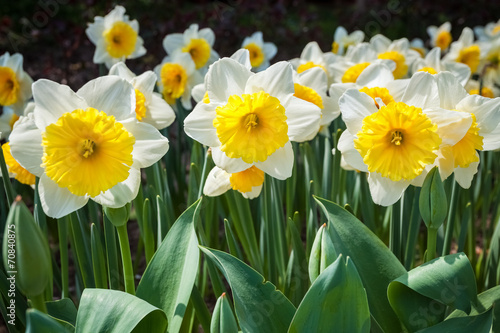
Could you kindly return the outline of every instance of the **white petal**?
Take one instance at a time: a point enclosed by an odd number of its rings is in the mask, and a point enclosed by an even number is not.
[[[260,185],[258,186],[254,186],[250,192],[240,192],[244,198],[251,199],[253,199],[259,196],[262,190],[263,186],[264,185]]]
[[[9,138],[10,139],[11,153],[14,158],[27,170],[31,173],[39,177],[45,172],[41,166],[43,154],[42,137],[42,132],[36,125],[32,116],[29,117],[22,117],[15,123],[14,128]]]
[[[212,65],[208,70],[206,82],[207,89],[210,101],[227,103],[229,96],[234,95],[240,95],[244,92],[247,81],[253,74],[250,70],[235,60],[227,58],[223,58]]]
[[[456,77],[462,86],[465,86],[471,75],[471,70],[469,66],[465,64],[456,62],[449,62],[443,61],[442,64],[443,70],[452,72]]]
[[[180,33],[174,33],[166,36],[163,41],[163,46],[167,54],[172,54],[177,50],[183,47],[184,46],[184,42],[183,35]]]
[[[384,87],[388,89],[390,94],[396,102],[400,102],[402,99],[404,93],[410,81],[410,79],[399,79],[387,83]]]
[[[147,71],[129,81],[130,82],[131,82],[134,88],[139,90],[145,97],[147,101],[151,97],[151,92],[153,92],[156,82],[157,78],[156,74],[152,71]]]
[[[191,94],[193,98],[197,103],[202,101],[206,92],[206,88],[204,83],[200,83],[200,84],[194,86],[191,92]]]
[[[35,107],[35,122],[40,129],[45,129],[46,126],[57,121],[64,113],[71,112],[77,109],[85,109],[89,106],[84,99],[71,90],[68,86],[62,85],[52,81],[41,79],[33,84],[33,95],[36,106]]]
[[[243,171],[251,167],[252,165],[245,162],[240,158],[229,158],[225,153],[221,151],[220,147],[212,147],[212,157],[215,165],[225,170],[229,173],[235,173]]]
[[[355,137],[348,131],[344,131],[339,139],[338,146],[338,150],[342,153],[342,157],[344,158],[346,163],[355,169],[364,172],[368,172],[368,167],[363,161],[363,159],[359,152],[355,149],[354,145],[354,141]]]
[[[500,98],[488,98],[478,95],[470,95],[466,97],[456,105],[456,110],[472,113],[476,116],[481,132],[489,132],[496,128],[500,122]]]
[[[294,94],[293,71],[290,63],[282,61],[271,66],[265,70],[254,75],[248,79],[245,88],[245,93],[255,93],[261,91],[263,91],[279,99],[282,105],[286,107],[290,97]]]
[[[294,155],[291,143],[287,142],[284,147],[278,149],[272,154],[263,162],[256,162],[255,166],[271,176],[278,179],[283,180],[291,177],[294,163]]]
[[[440,70],[441,60],[441,50],[439,47],[435,47],[426,55],[425,59],[425,63],[426,67],[431,67],[438,71]]]
[[[104,76],[90,81],[77,91],[77,94],[85,99],[89,106],[98,110],[104,112],[108,115],[113,115],[118,121],[133,117],[135,118],[135,110],[136,106],[135,95],[135,91],[131,83],[117,76]]]
[[[47,216],[54,218],[61,218],[83,207],[88,202],[88,197],[75,195],[66,188],[59,187],[56,183],[43,174],[40,178],[38,189],[41,203],[43,210]]]
[[[470,186],[475,174],[477,173],[478,169],[479,162],[473,162],[466,168],[457,167],[454,172],[455,176],[455,179],[459,184],[462,188],[468,189]],[[477,156],[477,151],[476,154]]]
[[[235,60],[246,67],[249,70],[251,70],[252,66],[251,65],[249,51],[246,49],[242,48],[242,49],[237,50],[230,58]]]
[[[300,57],[302,60],[309,61],[317,62],[323,55],[323,53],[317,42],[313,41],[307,44],[302,52]]]
[[[184,121],[184,130],[188,136],[205,145],[211,147],[217,147],[221,145],[216,133],[216,130],[213,124],[216,114],[215,109],[217,105],[213,103],[207,104],[201,102],[196,105],[192,112],[188,114]]]
[[[457,104],[464,98],[467,96],[467,93],[463,86],[459,83],[457,79],[452,73],[448,72],[441,72],[436,75],[438,85],[440,100],[440,107],[446,109],[451,110],[455,109]]]
[[[378,111],[373,99],[373,98],[364,93],[363,93],[356,89],[348,89],[342,96],[339,101],[339,105],[341,112],[343,121],[344,121],[349,132],[355,134],[362,130],[362,122],[364,118]]]
[[[125,79],[130,82],[131,81],[137,76],[122,62],[119,62],[114,65],[110,68],[109,75],[116,75],[121,77]]]
[[[215,41],[215,35],[212,29],[208,28],[204,28],[200,30],[199,30],[198,34],[200,35],[198,36],[206,40],[210,46],[214,46],[213,45]]]
[[[263,47],[263,51],[265,55],[267,60],[269,60],[273,58],[277,53],[277,46],[273,43],[269,42],[265,42]]]
[[[418,72],[413,75],[402,98],[402,102],[403,102],[409,105],[418,107],[424,109],[424,108],[439,107],[440,103],[438,89],[436,80],[433,75],[425,72]]]
[[[298,83],[311,88],[320,94],[326,92],[327,88],[328,79],[325,71],[318,67],[313,67],[303,72],[298,74]]]
[[[381,64],[372,64],[368,66],[365,70],[363,70],[356,81],[356,85],[357,84],[363,87],[373,88],[374,87],[381,87],[385,86],[389,82],[394,81],[393,71],[385,65],[380,63]]]
[[[403,193],[409,185],[411,181],[406,181],[404,180],[396,182],[389,179],[390,178],[383,177],[379,174],[373,172],[369,174],[368,181],[369,186],[371,195],[374,203],[384,206],[389,206],[397,202],[401,197]]]
[[[370,43],[376,51],[378,53],[386,52],[392,42],[386,37],[380,34],[376,35],[370,39]]]
[[[153,92],[150,100],[147,106],[147,111],[146,115],[143,120],[143,121],[152,125],[159,130],[164,128],[170,125],[174,122],[176,116],[174,111],[170,105],[164,100],[160,94]]]
[[[129,176],[126,180],[122,182],[117,184],[103,193],[91,199],[104,206],[112,208],[117,208],[125,206],[129,202],[130,202],[137,196],[138,192],[141,182],[141,171],[132,167],[129,170]]]
[[[213,197],[221,195],[230,189],[231,189],[230,177],[231,175],[226,172],[222,169],[216,166],[208,173],[206,181],[203,190],[203,194],[208,196]]]
[[[486,151],[500,149],[500,126],[499,124],[493,131],[489,132],[487,136],[485,135],[483,139],[483,150]]]
[[[321,117],[321,109],[314,104],[293,96],[285,112],[287,118],[289,140],[297,142],[301,142],[313,139],[319,130]]]
[[[463,138],[472,124],[472,117],[467,112],[460,112],[436,108],[437,109],[429,109],[424,111],[433,123],[437,124],[438,127],[437,132],[442,141],[442,145],[448,145],[452,146]]]

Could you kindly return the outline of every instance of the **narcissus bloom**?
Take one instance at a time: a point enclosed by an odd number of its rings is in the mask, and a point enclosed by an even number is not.
[[[317,42],[314,41],[307,44],[303,50],[299,58],[292,59],[290,62],[298,73],[301,73],[306,70],[313,67],[318,67],[325,71],[327,75],[329,84],[332,83],[334,78],[333,74],[330,69],[330,65],[336,62],[337,56],[330,52],[323,53]]]
[[[152,71],[148,71],[138,76],[131,72],[124,63],[121,62],[114,65],[110,70],[109,74],[118,76],[125,79],[133,85],[136,96],[136,105],[135,110],[137,119],[152,125],[158,129],[162,129],[172,124],[175,119],[175,113],[168,103],[163,99],[161,95],[153,91],[156,84],[156,74]]]
[[[374,203],[386,206],[395,203],[410,184],[421,185],[428,168],[434,165],[440,149],[445,145],[454,145],[463,138],[472,122],[470,115],[439,108],[439,100],[436,79],[428,73],[417,73],[412,77],[400,102],[391,102],[378,108],[373,102],[373,98],[356,89],[349,89],[341,98],[339,104],[347,130],[342,133],[338,147],[348,165],[357,170],[369,173],[368,182]]]
[[[444,22],[441,26],[437,27],[432,25],[427,28],[427,32],[430,38],[430,43],[432,47],[439,47],[441,51],[447,50],[452,41],[451,30],[451,22]]]
[[[172,55],[178,52],[182,52],[190,55],[194,63],[197,70],[199,69],[206,68],[215,61],[219,59],[218,53],[212,48],[215,41],[215,35],[211,28],[204,28],[199,30],[198,24],[192,24],[183,34],[177,33],[170,34],[165,37],[163,41],[163,46],[168,55]]]
[[[382,35],[379,34],[371,38],[370,42],[377,54],[377,59],[386,59],[394,61],[396,65],[396,67],[393,72],[395,79],[400,79],[406,77],[408,74],[408,70],[416,59],[420,58],[420,54],[416,51],[410,49],[410,45],[408,39],[404,38],[393,41]]]
[[[474,31],[480,41],[486,41],[490,42],[492,41],[500,38],[500,20],[496,21],[498,22],[491,22],[489,23],[485,26],[478,26],[474,27]]]
[[[9,173],[9,177],[14,178],[23,184],[30,185],[35,185],[35,175],[32,174],[20,165],[12,156],[9,141],[1,146],[3,153],[6,165]],[[0,172],[0,177],[2,176]]]
[[[17,53],[12,55],[7,52],[0,56],[0,106],[7,106],[13,110],[17,115],[21,115],[26,103],[32,96],[31,87],[33,82],[31,78],[23,69],[23,56]]]
[[[483,80],[483,85],[481,86],[479,81],[473,80],[469,80],[465,86],[466,91],[470,94],[473,95],[479,95],[489,98],[500,97],[500,89],[490,82],[484,82]],[[482,89],[481,90],[481,95],[480,93],[480,89],[481,87]]]
[[[291,176],[293,165],[293,153],[291,141],[303,141],[317,129],[321,113],[319,108],[294,96],[293,72],[290,63],[280,62],[257,74],[253,73],[243,65],[233,59],[225,58],[213,64],[207,73],[206,84],[209,102],[197,104],[193,111],[186,117],[184,125],[185,131],[192,138],[212,148],[212,156],[216,165],[229,173],[238,173],[254,166],[277,179],[285,179]]]
[[[354,46],[359,44],[363,42],[365,35],[363,31],[357,30],[349,34],[345,28],[341,26],[338,26],[334,34],[334,40],[332,44],[332,51],[334,54],[343,55],[349,46]]]
[[[270,42],[264,42],[262,32],[258,31],[253,34],[249,37],[245,38],[242,44],[242,48],[247,49],[249,52],[251,64],[254,70],[258,72],[267,68],[270,64],[270,60],[275,56],[277,52],[277,48],[275,44]]]
[[[60,218],[84,206],[90,198],[102,205],[114,208],[122,207],[136,197],[140,184],[140,168],[147,167],[158,161],[168,151],[168,140],[159,133],[152,125],[136,120],[136,95],[133,86],[127,81],[116,76],[106,76],[90,81],[75,93],[69,87],[47,80],[39,80],[33,84],[33,92],[35,107],[32,117],[22,117],[15,125],[10,137],[11,155],[28,171],[41,179],[38,188],[43,209],[48,216]]]
[[[143,46],[143,40],[139,35],[139,23],[135,20],[130,21],[128,15],[124,15],[126,10],[121,6],[116,6],[109,14],[104,17],[98,16],[94,17],[94,23],[90,23],[86,31],[87,36],[96,47],[93,59],[94,63],[98,64],[105,63],[108,69],[117,62],[140,57],[146,53],[146,50]]]
[[[240,172],[231,174],[216,166],[209,173],[206,180],[203,191],[204,194],[212,197],[221,195],[230,189],[239,191],[245,198],[252,199],[260,195],[265,177],[265,175],[263,171],[254,166]]]
[[[478,44],[474,42],[474,35],[472,29],[465,27],[462,32],[458,40],[451,44],[449,52],[444,56],[443,60],[448,61],[454,61],[465,64],[469,66],[472,74],[476,73],[481,60],[482,52],[481,48]]]

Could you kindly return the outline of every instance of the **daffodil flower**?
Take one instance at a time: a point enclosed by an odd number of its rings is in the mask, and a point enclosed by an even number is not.
[[[489,84],[493,86],[495,84],[500,86],[500,36],[497,39],[490,42],[483,42],[479,45],[484,49],[486,54],[479,67],[478,71],[484,73],[483,79],[483,83]]]
[[[204,195],[213,197],[221,195],[231,189],[239,191],[243,197],[250,199],[256,198],[260,195],[265,177],[265,175],[263,171],[254,166],[239,172],[231,174],[216,166],[209,172],[203,190]]]
[[[451,22],[445,22],[439,27],[432,25],[427,28],[427,32],[430,38],[430,43],[432,47],[439,47],[441,51],[447,50],[452,41],[451,30]]]
[[[277,48],[275,44],[270,42],[264,42],[262,32],[259,31],[254,33],[249,37],[245,37],[245,38],[242,44],[242,48],[247,49],[249,52],[251,64],[254,70],[258,72],[263,70],[269,67],[271,59],[275,56],[277,52]]]
[[[354,31],[349,34],[345,28],[341,26],[336,28],[334,35],[334,40],[332,44],[332,51],[334,54],[343,55],[350,46],[354,46],[359,44],[363,42],[365,35],[363,31],[359,30]]]
[[[450,47],[449,52],[444,56],[443,60],[448,61],[453,61],[465,64],[469,66],[472,74],[476,73],[481,60],[483,51],[478,44],[474,42],[474,35],[472,29],[465,27],[462,32],[458,40],[452,43]]]
[[[143,40],[139,35],[139,23],[135,20],[130,21],[128,15],[124,15],[126,10],[121,6],[116,6],[109,14],[103,17],[97,15],[94,19],[94,23],[90,23],[86,31],[87,36],[96,47],[93,59],[94,63],[99,64],[103,63],[109,68],[115,63],[129,59],[137,58],[145,54],[146,50],[143,46]]]
[[[110,70],[109,74],[118,76],[125,79],[133,85],[136,96],[136,105],[135,110],[137,119],[144,122],[152,125],[159,130],[171,125],[175,119],[175,113],[169,104],[164,100],[160,94],[153,92],[157,79],[156,74],[152,71],[148,71],[138,76],[131,72],[123,62],[121,62],[114,65]]]
[[[491,22],[487,24],[485,25],[487,26],[478,26],[474,27],[474,31],[476,35],[480,41],[485,41],[490,42],[496,39],[500,38],[500,19],[496,22]]]
[[[23,69],[23,55],[16,53],[11,56],[7,51],[0,58],[0,106],[8,107],[18,115],[21,115],[26,103],[32,97],[31,86],[33,82],[31,78]]]
[[[384,105],[382,100],[378,99],[380,109],[375,105],[372,97],[356,89],[350,89],[342,96],[339,103],[343,119],[347,127],[340,138],[338,147],[348,165],[357,170],[369,173],[368,182],[373,200],[378,204],[387,206],[395,203],[410,184],[421,186],[428,167],[434,164],[440,149],[448,145],[454,145],[464,137],[472,122],[471,117],[467,114],[441,109],[436,80],[434,76],[424,72],[413,75],[400,102],[394,102]]]
[[[454,172],[456,181],[464,188],[469,188],[473,178],[477,171],[480,160],[478,151],[486,151],[500,149],[500,98],[488,98],[477,95],[468,95],[466,91],[463,87],[451,73],[445,72],[437,74],[438,88],[442,108],[456,112],[471,115],[473,120],[465,135],[460,141],[453,145],[449,146],[441,153],[439,167],[442,179]]]
[[[233,59],[225,58],[213,64],[207,73],[206,82],[209,103],[198,103],[192,112],[185,119],[184,127],[186,134],[203,144],[212,148],[212,157],[217,166],[229,173],[235,173],[249,169],[253,166],[278,179],[285,179],[291,176],[293,165],[293,153],[291,141],[304,141],[316,130],[320,120],[321,110],[316,106],[294,96],[293,72],[290,63],[280,62],[257,74],[253,73],[243,65]]]
[[[69,87],[47,80],[39,80],[33,84],[33,93],[35,108],[32,116],[19,118],[10,136],[11,153],[23,168],[40,178],[38,189],[43,210],[49,217],[60,218],[84,206],[90,198],[102,205],[114,208],[122,207],[137,195],[140,184],[140,168],[148,167],[159,160],[168,151],[168,140],[159,133],[152,125],[136,120],[136,96],[133,86],[127,81],[116,76],[105,76],[90,81],[75,93]]]
[[[485,79],[483,82],[482,88],[479,81],[470,79],[465,86],[466,91],[470,94],[473,95],[479,95],[480,91],[480,87],[481,89],[481,96],[485,97],[490,98],[500,97],[500,89],[496,87],[493,83],[489,82]]]
[[[377,59],[386,59],[394,61],[396,65],[396,67],[393,72],[395,78],[398,79],[404,78],[408,76],[408,71],[416,59],[420,58],[420,54],[418,52],[411,49],[407,38],[403,38],[393,41],[382,35],[378,34],[371,38],[370,43],[377,54]]]
[[[329,84],[333,82],[334,77],[331,71],[330,66],[337,60],[337,56],[330,52],[323,53],[321,49],[317,43],[313,41],[308,43],[303,50],[299,58],[292,59],[290,62],[298,73],[300,73],[310,68],[314,67],[318,67],[322,69],[327,75]]]
[[[182,52],[188,54],[192,59],[197,70],[205,69],[215,61],[219,59],[218,53],[212,48],[215,41],[215,35],[211,28],[207,28],[199,29],[198,24],[191,24],[189,28],[184,31],[184,33],[174,33],[166,36],[163,41],[163,46],[168,55],[172,55],[177,52]]]

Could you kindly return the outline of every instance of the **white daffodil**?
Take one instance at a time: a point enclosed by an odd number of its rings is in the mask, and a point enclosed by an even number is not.
[[[449,52],[444,56],[443,60],[448,61],[453,61],[466,64],[471,69],[471,73],[475,74],[477,70],[481,60],[482,56],[482,51],[479,45],[474,42],[474,35],[472,29],[465,27],[462,32],[458,40],[451,44]]]
[[[411,49],[418,52],[422,58],[424,58],[428,52],[428,50],[425,46],[423,40],[419,38],[414,38],[410,43],[410,49]]]
[[[114,64],[121,61],[137,58],[145,54],[146,50],[143,46],[143,40],[139,35],[139,23],[135,20],[130,21],[128,15],[124,15],[126,10],[121,6],[116,6],[109,14],[104,17],[98,16],[94,17],[94,23],[90,23],[86,31],[87,36],[96,47],[93,59],[94,63],[99,64],[103,63],[109,68]]]
[[[203,189],[203,193],[208,196],[212,197],[221,195],[231,189],[239,191],[245,198],[252,199],[258,197],[262,189],[265,176],[264,172],[253,166],[243,171],[231,174],[216,166],[209,172]]]
[[[338,146],[347,164],[357,170],[369,173],[368,181],[373,200],[378,204],[387,206],[395,203],[410,184],[420,186],[428,169],[433,166],[441,148],[450,145],[454,145],[463,138],[473,120],[469,114],[441,109],[436,79],[433,75],[424,72],[413,75],[400,102],[392,102],[379,108],[373,103],[373,98],[355,89],[347,90],[339,101],[342,117],[348,129],[341,134]]]
[[[441,61],[441,50],[439,47],[435,47],[430,51],[424,59],[418,59],[413,63],[412,70],[413,73],[420,71],[424,71],[432,74],[436,74],[442,71],[448,71],[455,75],[459,81],[464,87],[469,79],[471,72],[469,66],[461,63],[448,61]]]
[[[442,177],[445,178],[454,171],[456,181],[464,188],[469,188],[473,178],[477,172],[478,166],[480,161],[478,151],[484,151],[500,149],[500,98],[488,98],[477,95],[468,95],[464,88],[453,75],[447,72],[442,72],[437,75],[438,88],[442,108],[459,113],[471,114],[473,121],[464,137],[458,142],[443,149],[439,166]]]
[[[332,51],[334,54],[343,55],[349,46],[354,46],[359,44],[363,42],[365,35],[363,31],[357,30],[349,34],[345,28],[341,26],[338,26],[334,34],[334,40],[332,44]]]
[[[490,42],[492,41],[500,38],[500,19],[496,22],[491,22],[489,23],[485,26],[478,26],[474,27],[474,31],[476,35],[480,41],[485,41]]]
[[[33,95],[35,103],[35,109],[32,116],[22,117],[16,123],[10,137],[11,155],[28,171],[40,178],[38,189],[43,210],[49,217],[60,218],[84,206],[90,198],[102,205],[114,208],[122,207],[136,197],[141,179],[140,168],[148,167],[159,160],[168,151],[168,140],[159,133],[153,126],[137,120],[135,110],[136,105],[134,88],[128,81],[116,76],[105,76],[90,81],[75,93],[69,87],[47,80],[39,80],[33,84]]]
[[[370,43],[362,43],[348,49],[346,55],[343,57],[338,57],[336,62],[331,64],[330,69],[335,83],[355,83],[360,75],[366,68],[372,64],[377,64],[382,63],[394,70],[396,69],[396,64],[393,60],[385,59],[377,59],[377,53]]]
[[[211,28],[204,28],[199,30],[198,24],[191,24],[189,28],[182,33],[174,33],[166,36],[163,41],[163,46],[168,55],[172,55],[178,52],[189,54],[193,61],[197,70],[201,69],[205,69],[214,62],[219,59],[218,53],[212,48],[215,41],[215,35]]]
[[[35,184],[36,177],[20,165],[12,156],[11,152],[10,143],[8,142],[2,145],[1,147],[10,178],[14,178],[20,182],[20,183],[32,186]],[[2,175],[0,172],[0,178]]]
[[[407,77],[409,71],[414,61],[420,58],[420,54],[416,51],[410,49],[410,45],[408,39],[404,38],[393,41],[382,35],[378,34],[371,38],[370,43],[377,54],[377,59],[386,59],[394,61],[396,65],[394,72],[393,72],[395,79],[399,79]]]
[[[159,89],[168,104],[175,107],[176,100],[180,98],[184,108],[189,110],[192,108],[191,99],[191,91],[194,86],[203,82],[203,77],[196,69],[195,64],[188,53],[178,52],[164,58],[161,64],[155,67],[155,72],[158,78],[158,83]]]
[[[235,173],[246,170],[253,166],[278,179],[285,179],[291,176],[294,161],[291,141],[304,141],[317,130],[321,114],[320,108],[313,104],[294,97],[293,69],[288,62],[279,62],[256,74],[251,72],[247,67],[232,59],[224,58],[213,64],[207,73],[206,84],[209,103],[198,103],[192,112],[185,119],[184,127],[186,134],[203,144],[212,148],[212,156],[216,165],[229,173]]]
[[[126,80],[132,84],[135,90],[136,98],[136,106],[135,110],[137,120],[153,125],[156,129],[162,129],[172,124],[175,119],[175,114],[171,106],[164,100],[160,94],[153,92],[157,79],[156,74],[152,71],[148,71],[138,76],[131,72],[123,62],[121,62],[114,65],[110,70],[109,75],[116,75]]]
[[[31,78],[23,69],[23,55],[16,53],[11,56],[7,51],[0,58],[0,106],[7,106],[14,111],[17,115],[21,115],[26,103],[32,96],[31,87],[33,82]]]
[[[498,88],[493,84],[483,80],[483,84],[482,88],[481,85],[479,81],[473,80],[469,80],[465,86],[466,91],[471,95],[479,95],[479,94],[484,97],[491,98],[500,97],[500,89]],[[480,92],[480,88],[481,90],[481,95]]]
[[[430,45],[433,47],[439,47],[441,51],[447,50],[453,40],[451,34],[451,22],[445,22],[439,27],[432,25],[427,28],[427,32],[430,38]]]
[[[270,42],[264,42],[262,32],[259,31],[252,34],[252,36],[245,38],[242,44],[242,48],[247,49],[249,52],[251,65],[256,72],[261,71],[269,67],[271,59],[275,56],[277,52],[277,48],[275,44]]]
[[[317,43],[313,41],[308,43],[303,50],[299,58],[292,59],[290,62],[298,73],[301,73],[309,68],[318,67],[325,71],[327,75],[329,84],[333,82],[334,77],[330,69],[330,65],[336,62],[337,56],[330,52],[323,53],[321,49]]]

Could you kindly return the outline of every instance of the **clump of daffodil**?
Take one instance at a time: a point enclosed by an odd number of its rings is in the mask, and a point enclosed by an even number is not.
[[[174,33],[166,36],[163,41],[163,46],[168,55],[173,55],[174,53],[181,52],[190,55],[195,65],[196,70],[205,69],[211,64],[219,58],[218,53],[212,48],[215,41],[215,35],[211,28],[207,28],[199,29],[198,24],[191,24],[189,28],[184,31],[184,33]]]
[[[158,129],[162,129],[172,124],[175,119],[175,114],[171,106],[164,100],[160,94],[153,91],[157,80],[156,74],[152,71],[148,71],[138,76],[131,72],[123,62],[121,62],[114,65],[110,70],[109,75],[116,75],[130,82],[134,88],[136,96],[136,105],[135,109],[136,117],[139,121],[148,123]]]
[[[253,166],[275,178],[285,179],[291,176],[294,161],[291,141],[304,141],[316,130],[322,113],[317,106],[294,96],[293,70],[288,62],[279,62],[256,74],[237,61],[229,58],[223,58],[210,67],[205,80],[208,98],[207,103],[198,103],[192,112],[185,119],[184,127],[186,134],[203,144],[212,148],[212,156],[216,166],[232,174],[247,170]]]
[[[203,190],[204,195],[210,196],[212,197],[221,195],[231,189],[239,191],[243,197],[250,199],[257,198],[260,194],[263,186],[265,175],[263,171],[254,166],[239,172],[231,174],[216,166],[209,172]]]
[[[39,80],[33,84],[33,94],[35,105],[33,116],[21,117],[15,125],[10,137],[11,154],[23,168],[40,178],[38,189],[43,210],[49,217],[60,218],[84,206],[90,198],[103,206],[114,208],[122,207],[137,195],[141,180],[140,169],[151,165],[159,160],[168,150],[168,140],[159,133],[152,125],[136,120],[136,94],[132,84],[117,76],[105,76],[90,81],[75,93],[69,87],[47,80]]]
[[[346,162],[351,168],[368,173],[368,181],[372,197],[375,203],[386,206],[393,204],[399,199],[406,188],[411,184],[421,186],[427,172],[434,165],[440,149],[448,145],[454,145],[464,137],[472,122],[470,115],[440,108],[436,77],[427,73],[417,73],[411,78],[400,102],[390,102],[386,106],[382,99],[377,99],[378,107],[373,101],[373,97],[357,89],[349,89],[341,98],[339,104],[347,130],[342,133],[338,146]]]
[[[363,42],[365,35],[361,30],[357,30],[349,34],[345,28],[341,26],[338,26],[334,34],[334,40],[332,44],[332,51],[334,54],[343,55],[350,46],[354,46],[359,44]]]
[[[99,64],[103,63],[109,68],[115,63],[129,59],[137,58],[145,54],[146,50],[143,46],[143,40],[139,35],[139,23],[135,20],[130,21],[128,15],[125,15],[125,8],[121,6],[116,6],[113,10],[104,17],[98,16],[94,17],[94,23],[90,23],[86,31],[87,36],[96,47],[93,59],[94,63]]]
[[[444,56],[443,60],[449,61],[453,61],[465,64],[471,69],[471,73],[474,74],[476,73],[481,60],[483,51],[480,47],[479,44],[474,41],[474,35],[472,29],[465,27],[462,32],[458,40],[452,43],[450,47],[449,52]]]
[[[277,52],[277,48],[275,44],[270,42],[264,42],[262,32],[259,31],[254,33],[249,37],[245,37],[242,44],[242,48],[247,49],[249,53],[251,65],[256,72],[261,71],[269,67],[271,59],[275,56]]]
[[[10,108],[17,116],[21,115],[27,102],[32,97],[31,86],[33,82],[31,78],[23,69],[23,56],[18,53],[11,55],[7,52],[0,56],[0,106]]]
[[[382,35],[378,34],[371,38],[370,43],[377,54],[377,59],[386,59],[394,61],[396,65],[396,67],[393,72],[395,80],[407,77],[410,69],[414,61],[421,57],[417,51],[411,49],[407,38],[403,38],[393,41]]]
[[[164,58],[161,64],[155,67],[155,72],[158,78],[158,83],[159,90],[166,102],[174,107],[178,98],[185,109],[191,109],[191,91],[194,86],[203,82],[203,77],[197,70],[194,62],[188,53],[181,52],[177,52],[172,55]]]
[[[290,62],[298,73],[301,73],[306,70],[314,67],[318,67],[322,69],[327,75],[329,84],[333,82],[334,76],[330,68],[330,66],[337,60],[337,56],[330,52],[323,53],[321,49],[317,43],[313,41],[308,43],[303,50],[299,58],[292,59]]]
[[[442,52],[446,51],[450,45],[453,40],[451,33],[451,22],[445,22],[439,27],[432,25],[427,28],[427,32],[430,38],[430,45],[433,47],[439,47]]]

